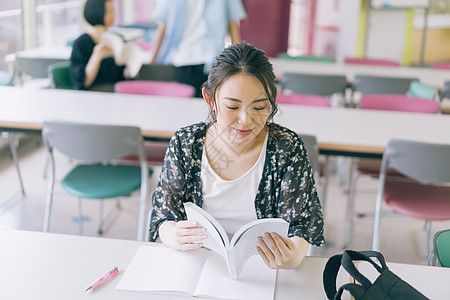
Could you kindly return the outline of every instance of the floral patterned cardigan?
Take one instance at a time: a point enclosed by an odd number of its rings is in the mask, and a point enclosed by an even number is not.
[[[268,139],[263,173],[255,200],[256,213],[258,218],[282,218],[290,223],[288,237],[297,236],[303,238],[313,245],[320,245],[324,244],[323,229],[323,215],[316,188],[312,170],[303,141],[296,133],[275,123],[268,123]],[[150,223],[150,238],[152,242],[157,239],[159,226],[165,221],[170,220],[177,221],[187,219],[182,203],[190,201],[201,207],[203,202],[201,180],[201,162],[204,142],[207,129],[211,124],[199,123],[177,130],[171,140],[165,158],[158,184],[153,196],[153,204]]]

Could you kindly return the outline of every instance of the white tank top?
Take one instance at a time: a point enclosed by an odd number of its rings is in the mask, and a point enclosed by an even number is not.
[[[232,235],[243,225],[249,222],[257,219],[256,211],[254,202],[256,197],[263,172],[266,154],[267,140],[267,133],[259,157],[255,163],[245,174],[234,180],[224,180],[212,169],[206,155],[205,145],[203,148],[201,176],[203,199],[203,204],[202,208],[215,217],[224,228],[228,235]]]

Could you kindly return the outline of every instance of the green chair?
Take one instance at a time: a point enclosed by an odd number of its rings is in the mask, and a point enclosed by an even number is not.
[[[412,97],[416,97],[426,99],[435,100],[436,98],[437,93],[437,89],[429,85],[424,84],[418,81],[412,81],[410,84],[409,91],[408,89],[407,95]]]
[[[138,240],[142,240],[144,236],[145,218],[147,199],[147,191],[149,172],[146,160],[140,127],[128,126],[102,125],[77,123],[58,121],[44,121],[42,135],[50,157],[51,169],[43,230],[47,232],[49,228],[55,176],[55,160],[53,155],[54,149],[76,160],[76,164],[64,177],[61,182],[63,189],[70,195],[78,197],[79,201],[79,213],[80,233],[82,233],[82,225],[81,198],[96,199],[100,200],[100,225],[98,231],[99,235],[103,233],[103,199],[129,196],[135,191],[140,189],[140,209],[138,221]],[[117,159],[129,155],[138,155],[140,166],[120,165],[114,163]]]
[[[0,86],[10,86],[12,83],[12,78],[7,72],[1,71],[0,72]]]
[[[438,232],[434,235],[433,242],[433,249],[429,259],[429,265],[437,266],[450,267],[450,229],[446,229],[448,230],[443,230]]]
[[[334,63],[334,59],[332,57],[324,56],[307,55],[293,56],[288,55],[290,54],[284,53],[280,53],[278,56],[279,59],[291,60],[302,61],[312,62],[329,63]]]
[[[63,61],[65,62],[61,62],[50,65],[48,70],[49,76],[51,80],[51,85],[53,88],[62,89],[73,89],[70,76],[70,61]]]

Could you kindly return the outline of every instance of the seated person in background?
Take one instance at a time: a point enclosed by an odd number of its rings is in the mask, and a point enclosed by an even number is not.
[[[312,170],[302,139],[294,132],[270,121],[277,111],[275,78],[272,67],[264,52],[242,41],[230,46],[217,56],[202,91],[204,98],[210,107],[211,122],[194,124],[178,130],[171,139],[154,196],[150,227],[151,240],[155,241],[159,235],[163,243],[174,249],[187,250],[199,248],[208,233],[193,221],[187,221],[182,202],[190,201],[201,207],[218,220],[229,234],[233,234],[242,224],[261,218],[282,218],[289,223],[288,239],[284,242],[277,234],[265,233],[266,244],[260,236],[258,253],[270,268],[293,269],[300,264],[307,252],[309,244],[320,245],[324,243],[323,230],[323,217]]]
[[[108,28],[113,26],[115,15],[111,0],[87,0],[84,9],[84,16],[87,22],[93,26],[89,33],[84,33],[74,41],[71,57],[71,65],[70,70],[72,85],[77,89],[96,89],[95,86],[106,86],[106,90],[113,91],[113,84],[118,81],[124,80],[126,71],[125,66],[117,66],[114,61],[112,49],[108,46],[100,43],[101,36]]]

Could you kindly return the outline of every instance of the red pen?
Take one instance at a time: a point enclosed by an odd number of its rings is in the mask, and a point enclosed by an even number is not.
[[[86,292],[90,290],[94,290],[95,289],[104,283],[109,280],[113,277],[119,272],[118,267],[114,267],[113,269],[100,278],[98,279],[87,287],[85,291]]]

